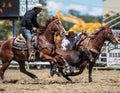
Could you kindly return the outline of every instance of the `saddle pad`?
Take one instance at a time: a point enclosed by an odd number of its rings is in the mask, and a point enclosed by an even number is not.
[[[20,35],[16,37],[13,41],[13,48],[20,49],[27,49],[26,41],[24,37],[23,37],[21,33]]]

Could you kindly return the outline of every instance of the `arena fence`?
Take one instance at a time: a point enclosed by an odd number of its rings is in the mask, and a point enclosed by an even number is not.
[[[38,69],[47,68],[51,65],[50,64],[49,62],[40,62],[42,61],[36,62],[27,62],[26,60],[25,65],[25,67],[28,69],[37,68]],[[19,69],[19,66],[17,62],[16,61],[12,61],[9,66],[8,68],[9,68],[12,69],[10,68],[15,69]],[[2,63],[0,60],[0,68],[2,64]]]

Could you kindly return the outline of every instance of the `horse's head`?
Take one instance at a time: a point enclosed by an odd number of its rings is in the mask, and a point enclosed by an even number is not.
[[[53,17],[51,20],[51,21],[48,25],[49,30],[53,32],[54,34],[56,31],[56,34],[64,35],[65,34],[65,30],[61,22],[62,21],[58,21],[60,20],[56,17]]]
[[[105,39],[106,39],[111,42],[111,43],[116,44],[118,43],[117,39],[110,28],[107,27],[106,26],[104,31],[106,32],[104,33]]]

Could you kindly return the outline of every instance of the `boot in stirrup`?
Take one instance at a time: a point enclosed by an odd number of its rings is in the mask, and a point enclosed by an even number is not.
[[[32,51],[34,50],[30,50],[28,60],[31,61],[35,61],[35,52]]]
[[[29,55],[28,60],[29,61],[34,61],[35,59],[35,53],[33,49],[32,50],[31,42],[27,40],[27,46]]]

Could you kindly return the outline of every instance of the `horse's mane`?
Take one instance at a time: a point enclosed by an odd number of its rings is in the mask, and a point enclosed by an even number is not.
[[[108,27],[103,26],[98,29],[100,30],[96,30],[92,35],[97,35],[102,31]]]
[[[49,24],[51,22],[56,19],[57,19],[57,17],[53,17],[48,19],[45,21],[45,24],[40,24],[40,33],[44,33],[44,32]]]
[[[92,36],[91,39],[93,39],[102,31],[109,28],[110,27],[104,26],[103,26],[98,29],[100,30],[96,30],[93,34],[92,32]]]

